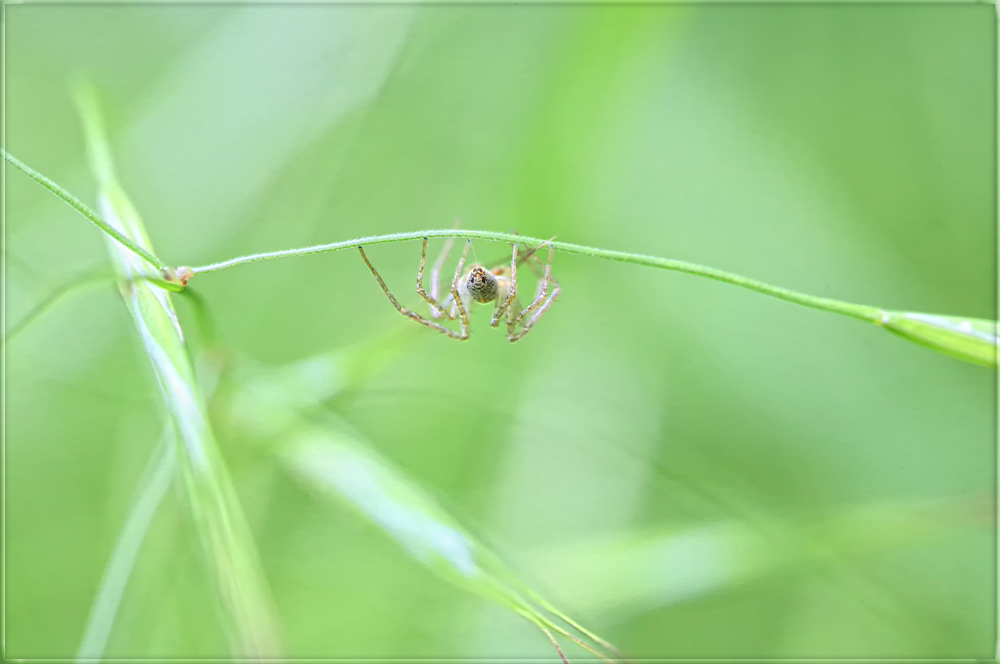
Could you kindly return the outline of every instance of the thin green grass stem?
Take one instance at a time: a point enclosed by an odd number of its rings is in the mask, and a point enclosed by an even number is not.
[[[4,150],[0,149],[6,161],[68,204],[89,220],[110,237],[158,269],[163,269],[167,265],[151,253],[141,247],[109,224],[94,211],[66,190],[51,180],[22,162]]]
[[[185,285],[189,276],[217,271],[247,263],[278,258],[310,255],[369,245],[408,241],[427,238],[460,238],[524,244],[539,247],[549,244],[562,252],[669,270],[710,279],[756,292],[787,302],[876,324],[907,340],[969,362],[993,368],[998,367],[997,321],[889,310],[810,295],[702,265],[658,257],[596,248],[505,233],[469,230],[429,230],[365,237],[339,242],[294,249],[254,254],[194,268],[186,267],[172,271],[141,245],[150,245],[142,227],[131,228],[129,234],[145,240],[139,244],[123,234],[63,189],[4,151],[4,158],[86,216],[120,244],[145,261],[144,265],[159,268],[162,274],[174,281],[184,269],[188,275],[178,279],[181,285],[160,280],[156,285],[169,290],[177,290]],[[104,197],[129,210],[131,206],[115,177],[107,144],[95,145],[92,140],[88,145]],[[100,132],[91,116],[84,114],[84,121],[89,135]],[[154,279],[145,269],[132,265],[145,279]]]
[[[787,302],[876,324],[912,342],[972,363],[994,368],[998,365],[997,321],[888,310],[810,295],[702,265],[647,255],[601,249],[556,241],[498,232],[448,229],[444,230],[429,230],[365,237],[333,243],[280,251],[254,254],[199,267],[187,268],[194,275],[218,271],[247,263],[278,258],[310,255],[364,246],[431,238],[458,238],[487,240],[538,247],[549,245],[561,252],[669,270],[706,278],[753,291]]]
[[[339,242],[296,249],[254,254],[191,269],[195,275],[217,271],[243,264],[269,259],[317,254],[362,246],[408,241],[426,238],[457,238],[478,239],[535,246],[549,243],[556,249],[562,252],[670,270],[707,278],[755,291],[773,297],[805,306],[875,323],[881,318],[879,308],[812,296],[713,268],[676,260],[639,254],[594,248],[568,243],[511,234],[485,231],[448,229],[444,230],[429,230],[365,237]]]

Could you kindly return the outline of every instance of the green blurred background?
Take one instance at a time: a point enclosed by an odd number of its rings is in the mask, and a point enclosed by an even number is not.
[[[101,90],[122,182],[143,216],[158,255],[171,264],[199,265],[245,254],[380,234],[461,225],[698,262],[817,295],[904,310],[996,319],[995,8],[989,5],[622,5],[153,6],[29,5],[6,6],[6,148],[93,205],[94,188],[69,90],[76,76],[89,76]],[[553,267],[564,293],[529,337],[514,346],[477,310],[470,342],[459,343],[412,324],[394,312],[355,251],[238,266],[191,282],[211,310],[228,363],[274,368],[398,333],[402,340],[370,376],[324,402],[402,474],[428,491],[540,592],[633,657],[991,657],[994,651],[996,374],[901,341],[873,327],[689,276],[557,253]],[[126,309],[111,285],[68,295],[6,348],[6,656],[72,657],[138,481],[163,431],[163,406]],[[319,501],[221,415],[217,433],[255,537],[290,657],[554,657],[552,646],[529,622],[446,583],[360,515]],[[155,518],[110,635],[108,657],[226,656],[227,648],[181,493],[170,493]],[[53,292],[108,259],[100,234],[67,206],[15,171],[7,169],[5,296],[8,329]],[[368,254],[396,294],[411,307],[420,243],[373,246]],[[478,241],[478,258],[500,261],[510,247]],[[197,350],[191,307],[177,307]]]

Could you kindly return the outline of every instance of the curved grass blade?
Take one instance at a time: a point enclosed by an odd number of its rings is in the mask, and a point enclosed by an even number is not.
[[[76,657],[77,662],[96,661],[102,659],[126,587],[150,525],[170,485],[174,474],[176,455],[174,429],[169,425],[139,483],[135,498],[109,560],[88,619],[83,638]]]
[[[878,324],[893,333],[916,343],[966,361],[992,367],[998,367],[998,345],[997,322],[983,319],[962,318],[919,313],[883,311]]]
[[[52,293],[26,314],[4,334],[4,345],[9,344],[16,338],[37,319],[65,298],[71,295],[94,286],[114,284],[119,284],[119,280],[107,274],[99,273],[81,275]],[[175,283],[168,282],[158,278],[143,277],[142,280],[160,288],[173,292],[189,294],[186,288]]]
[[[43,314],[52,308],[66,297],[94,286],[113,283],[112,277],[104,272],[98,274],[86,273],[78,276],[65,285],[54,291],[33,308],[8,330],[4,334],[4,345],[9,344]]]
[[[120,278],[119,289],[132,317],[157,379],[165,408],[177,433],[179,457],[187,496],[201,544],[209,576],[213,581],[234,656],[246,658],[272,657],[280,654],[276,624],[254,543],[212,432],[184,339],[168,292],[145,281],[160,276],[153,265],[116,242],[109,242],[110,257]],[[90,88],[80,88],[77,99],[94,172],[98,178],[100,208],[105,220],[135,243],[148,249],[151,245],[140,218],[116,178],[95,95]]]
[[[311,426],[304,422],[284,438],[278,455],[295,477],[321,495],[348,506],[390,536],[416,560],[456,586],[505,607],[532,622],[551,638],[549,630],[559,633],[605,661],[616,661],[600,649],[606,642],[602,639],[594,646],[556,622],[562,615],[547,610],[548,605],[533,601],[534,594],[520,592],[523,585],[508,581],[514,576],[498,558],[487,550],[442,509],[431,496],[364,444],[360,436],[330,417],[323,427]],[[566,621],[570,628],[575,628],[576,622]],[[590,631],[580,630],[585,635],[592,635]]]
[[[791,525],[781,537],[762,532],[741,521],[726,521],[684,529],[644,531],[594,537],[537,551],[533,566],[554,590],[591,614],[618,616],[646,612],[701,599],[718,592],[730,590],[756,578],[797,568],[807,570],[826,578],[832,586],[853,594],[859,606],[865,606],[872,617],[892,622],[911,637],[919,636],[919,624],[899,615],[900,602],[886,595],[887,590],[872,580],[854,575],[847,561],[919,543],[953,536],[956,531],[988,528],[992,521],[987,496],[936,500],[878,503],[845,510],[835,516]]]
[[[604,661],[615,661],[608,653],[618,652],[610,644],[561,613],[521,582],[499,558],[480,543],[440,506],[432,496],[375,451],[362,436],[329,413],[307,416],[321,403],[364,380],[376,368],[406,347],[415,336],[394,334],[346,351],[322,356],[275,370],[257,372],[243,377],[233,397],[230,417],[248,436],[274,442],[274,452],[293,477],[320,496],[352,510],[398,543],[410,556],[456,586],[499,605],[533,623],[551,640],[556,632]]]

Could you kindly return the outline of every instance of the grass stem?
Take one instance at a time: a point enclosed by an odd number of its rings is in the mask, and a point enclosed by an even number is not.
[[[676,260],[633,253],[600,249],[562,242],[497,232],[449,229],[445,230],[429,230],[365,237],[339,242],[294,249],[254,254],[191,269],[195,275],[217,271],[247,263],[277,258],[309,255],[368,245],[407,241],[428,238],[461,238],[489,240],[535,246],[548,243],[562,252],[670,270],[707,278],[748,289],[776,298],[809,307],[875,323],[880,320],[880,312],[878,308],[809,295],[713,268]]]
[[[110,225],[94,211],[66,190],[51,180],[22,162],[4,150],[0,149],[6,161],[68,204],[93,223],[106,234],[131,251],[159,269],[166,267],[165,263]]]

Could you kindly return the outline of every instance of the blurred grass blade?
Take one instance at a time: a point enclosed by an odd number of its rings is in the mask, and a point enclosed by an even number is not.
[[[342,430],[325,427],[321,429],[303,428],[281,449],[281,456],[298,479],[306,481],[321,492],[346,502],[389,534],[416,559],[460,584],[474,587],[485,584],[482,590],[492,594],[492,589],[478,560],[476,544],[426,495],[370,451],[361,446],[356,436],[349,436]]]
[[[88,272],[75,277],[68,283],[60,287],[45,298],[37,305],[25,314],[20,320],[4,333],[4,345],[9,344],[16,338],[39,317],[57,304],[64,298],[79,291],[98,285],[114,283],[111,275],[105,272],[95,273]]]
[[[456,586],[502,606],[532,622],[548,636],[555,631],[605,661],[615,661],[606,654],[615,648],[561,613],[524,585],[503,562],[461,527],[432,496],[377,453],[363,437],[329,413],[323,413],[320,425],[305,414],[344,390],[363,382],[372,371],[406,348],[416,335],[407,332],[388,335],[347,350],[243,377],[233,397],[230,418],[250,437],[275,443],[275,453],[296,479],[320,495],[346,506],[381,529],[416,560]],[[586,642],[557,620],[564,623],[598,645]]]
[[[967,361],[991,367],[998,367],[998,347],[997,322],[988,320],[943,316],[930,314],[883,311],[878,324],[897,335],[919,344]]]
[[[186,493],[200,540],[209,575],[213,582],[234,656],[256,658],[279,655],[278,637],[265,582],[260,569],[254,543],[212,433],[180,327],[168,292],[143,280],[160,276],[144,259],[110,240],[108,247],[120,281],[119,288],[132,317],[159,384],[163,402],[176,431]],[[116,178],[94,90],[81,87],[77,97],[93,169],[99,181],[99,204],[104,219],[137,244],[149,250],[151,244],[139,217]]]
[[[48,311],[65,298],[71,295],[94,286],[117,284],[120,280],[107,273],[100,272],[93,274],[87,273],[74,278],[68,283],[58,288],[25,315],[4,334],[4,344],[9,344],[37,319]],[[185,287],[157,278],[147,277],[142,280],[167,291],[182,293],[186,295],[190,293]]]
[[[232,413],[233,421],[247,434],[258,439],[280,437],[301,423],[304,413],[351,389],[355,389],[382,366],[407,349],[419,338],[419,329],[414,326],[399,326],[390,333],[372,338],[350,347],[319,355],[275,369],[244,371],[237,390],[233,396]]]
[[[527,619],[548,634],[547,629],[556,631],[602,659],[614,661],[596,647],[576,637],[555,621],[561,614],[548,612],[545,605],[532,601],[531,595],[519,591],[518,585],[509,581],[513,575],[500,560],[466,532],[423,490],[363,443],[358,435],[332,420],[321,428],[304,425],[285,440],[279,454],[294,476],[324,495],[346,504],[379,527],[399,544],[415,559],[455,585],[503,606]]]
[[[95,661],[102,659],[125,589],[149,527],[169,487],[174,473],[176,454],[176,441],[172,426],[168,425],[163,437],[139,483],[135,498],[109,560],[89,617],[82,642],[76,658],[78,662]]]
[[[888,618],[894,604],[880,600],[880,589],[854,576],[843,562],[916,542],[951,537],[957,530],[989,527],[991,512],[987,496],[977,498],[881,503],[845,510],[840,515],[793,526],[782,538],[760,531],[742,522],[730,521],[678,530],[653,530],[590,538],[541,550],[533,556],[533,567],[554,591],[585,612],[619,618],[703,598],[714,593],[733,589],[749,581],[793,566],[821,573],[839,588],[857,595],[859,605],[866,606],[872,617]]]

